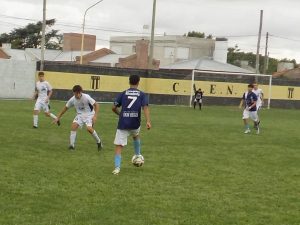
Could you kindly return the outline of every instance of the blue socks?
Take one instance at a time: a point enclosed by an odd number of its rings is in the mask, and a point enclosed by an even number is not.
[[[140,139],[136,139],[138,140],[134,140],[134,147],[135,155],[140,155],[141,153],[141,143]]]
[[[116,154],[115,157],[115,168],[120,168],[121,166],[121,155]]]

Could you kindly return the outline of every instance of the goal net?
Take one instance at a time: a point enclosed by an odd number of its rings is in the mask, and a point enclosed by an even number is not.
[[[196,90],[201,89],[204,93],[204,97],[205,99],[204,103],[210,101],[209,104],[219,105],[226,105],[224,104],[232,105],[237,103],[241,99],[243,94],[247,91],[247,85],[250,84],[257,83],[259,87],[263,91],[264,103],[264,107],[270,108],[271,104],[272,84],[272,75],[268,75],[247,73],[239,73],[221,72],[198,70],[193,70],[190,78],[191,82],[189,104],[191,108],[194,100],[194,95]]]

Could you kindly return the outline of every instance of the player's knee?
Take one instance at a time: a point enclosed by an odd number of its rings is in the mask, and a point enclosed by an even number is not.
[[[50,117],[50,112],[45,112],[45,116]]]
[[[140,138],[139,135],[135,135],[134,137],[133,135],[133,140],[138,140]]]
[[[75,123],[74,122],[71,126],[71,130],[73,131],[77,131],[78,127],[79,126]]]
[[[87,127],[87,131],[92,134],[94,131],[93,127]]]

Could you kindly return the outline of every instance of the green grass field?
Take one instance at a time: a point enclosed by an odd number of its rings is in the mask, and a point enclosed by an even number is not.
[[[129,163],[133,153],[131,140],[123,155],[122,170],[120,176],[113,176],[113,142],[117,119],[110,109],[110,105],[105,104],[101,105],[100,114],[96,128],[101,135],[105,145],[104,151],[98,154],[93,138],[83,129],[78,132],[76,152],[67,151],[70,124],[75,114],[72,109],[63,118],[61,127],[53,126],[49,119],[40,114],[40,129],[32,129],[32,101],[0,101],[0,144],[0,225],[150,225],[300,225],[300,126],[299,111],[287,110],[265,110],[261,113],[262,121],[262,133],[258,136],[254,134],[244,135],[240,109],[230,107],[207,107],[201,112],[185,107],[165,107],[151,106],[153,129],[150,131],[142,130],[142,152],[145,158],[145,165],[141,168],[136,168]],[[59,102],[52,102],[52,109],[56,114],[65,103]]]

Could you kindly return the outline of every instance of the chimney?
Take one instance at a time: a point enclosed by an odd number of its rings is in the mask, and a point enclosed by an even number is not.
[[[78,33],[64,33],[63,38],[63,51],[80,51],[81,49],[81,47],[82,35]],[[86,51],[95,51],[96,47],[96,37],[95,35],[91,35],[85,34],[84,37],[84,46],[83,50]]]
[[[137,60],[136,64],[138,68],[144,69],[148,67],[148,57],[149,41],[144,39],[136,41],[136,52]]]

